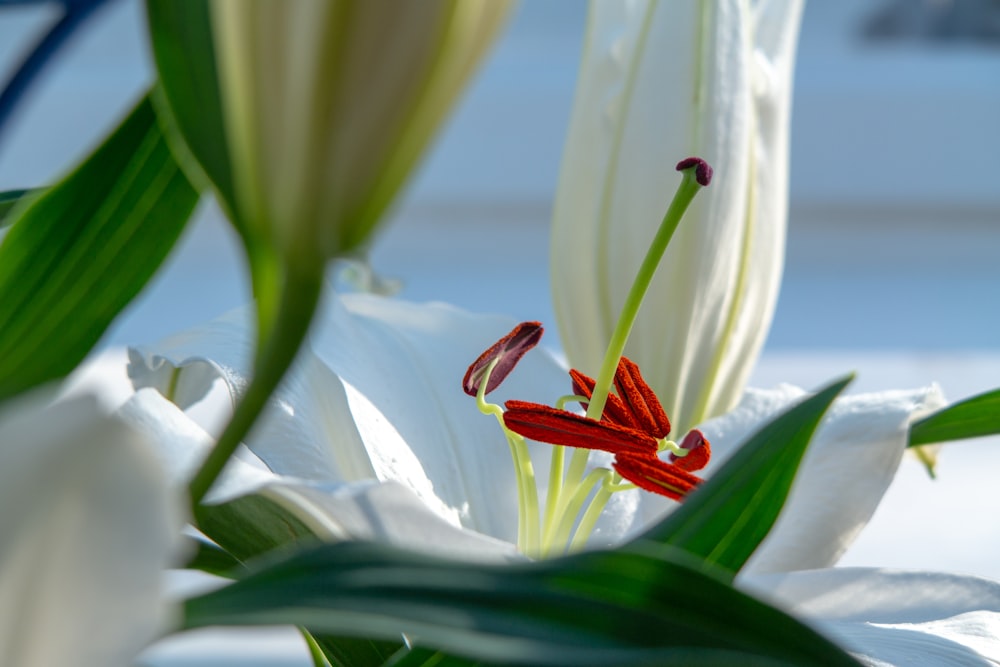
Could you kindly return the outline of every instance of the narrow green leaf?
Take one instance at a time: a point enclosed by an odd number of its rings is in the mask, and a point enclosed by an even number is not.
[[[253,494],[216,505],[200,505],[195,512],[198,528],[214,541],[225,548],[224,554],[241,567],[243,562],[260,556],[319,542],[319,538],[301,521],[279,505],[262,495]],[[341,637],[324,634],[313,634],[314,645],[335,667],[360,667],[381,665],[400,649],[400,641],[382,641],[363,638]],[[236,571],[230,566],[219,572],[216,558],[196,558],[188,567],[233,577]]]
[[[635,547],[627,551],[587,552],[560,559],[516,565],[487,565],[423,556],[382,545],[356,542],[321,546],[268,563],[234,584],[185,602],[185,626],[296,624],[315,632],[393,640],[403,635],[417,637],[422,645],[460,657],[489,663],[575,665],[690,664],[691,654],[725,652],[731,664],[755,657],[798,665],[858,665],[849,655],[799,621],[739,591],[681,551],[659,547],[655,553]]]
[[[374,639],[347,637],[335,637],[322,635],[314,635],[314,641],[323,654],[333,667],[378,667],[391,660],[394,655],[401,649],[401,641],[385,641]]]
[[[217,505],[200,505],[195,511],[198,528],[241,563],[247,560],[275,551],[320,541],[313,532],[297,518],[272,501],[260,495],[251,494]]]
[[[993,435],[1000,433],[1000,388],[970,398],[946,407],[912,424],[910,430],[908,446],[912,447],[949,441]]]
[[[230,208],[235,200],[230,156],[224,122],[212,31],[210,3],[200,0],[146,0],[150,36],[154,58],[159,76],[159,85],[154,97],[154,102],[167,130],[172,146],[190,175],[197,181],[206,177],[217,189],[223,206]]]
[[[31,196],[39,194],[44,191],[41,189],[20,189],[0,192],[0,229],[7,227],[11,221],[8,216],[16,206],[30,200]]]
[[[665,519],[645,532],[636,542],[651,542],[683,549],[705,563],[725,570],[735,576],[771,529],[783,506],[802,458],[817,426],[831,403],[853,378],[849,377],[835,382],[781,414],[752,435],[717,472]]]
[[[25,207],[17,207],[14,220],[0,247],[0,400],[39,384],[68,374],[89,352],[113,320],[150,279],[180,235],[199,197],[178,167],[160,132],[151,104],[146,97],[101,147],[69,176]]]
[[[184,569],[193,569],[228,578],[234,577],[236,572],[244,566],[241,562],[223,549],[200,538],[193,538],[189,540],[192,544],[192,555],[184,565]]]
[[[384,663],[384,667],[471,667],[482,664],[477,661],[450,656],[439,651],[418,647],[413,648],[402,648],[388,660]]]

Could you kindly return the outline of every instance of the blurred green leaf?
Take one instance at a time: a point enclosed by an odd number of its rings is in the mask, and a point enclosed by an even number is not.
[[[18,207],[0,250],[0,400],[69,373],[88,353],[121,310],[139,293],[175,244],[199,197],[178,167],[160,131],[150,102],[144,98],[114,133],[79,168],[24,208]]]
[[[243,568],[243,564],[229,553],[217,546],[206,541],[202,538],[189,538],[192,554],[184,566],[185,569],[194,569],[227,578],[232,578],[239,569]]]
[[[312,543],[319,544],[319,538],[300,520],[276,503],[262,495],[253,494],[215,505],[201,505],[194,511],[199,529],[225,549],[224,553],[241,567],[243,562],[267,554],[300,547]],[[333,666],[340,667],[360,667],[381,665],[400,649],[400,641],[390,642],[362,638],[338,637],[321,633],[312,635],[316,646]],[[203,551],[188,566],[212,573],[234,576],[237,571],[231,566],[218,570],[221,556]]]
[[[231,208],[235,199],[231,164],[223,116],[212,32],[210,3],[200,0],[147,0],[146,4],[151,44],[159,76],[159,85],[154,94],[154,103],[167,131],[173,148],[192,179],[207,179],[203,185],[214,184],[224,207]],[[235,215],[229,215],[230,220],[237,221]]]
[[[739,571],[769,532],[783,507],[799,465],[814,431],[831,403],[853,378],[849,377],[837,381],[789,409],[758,430],[716,472],[665,519],[637,538],[637,542],[650,542],[682,549],[692,554],[706,564],[724,569],[733,575]]]
[[[41,189],[20,189],[0,192],[0,229],[6,228],[11,222],[9,216],[16,206],[29,200],[31,196],[39,194],[44,191]]]
[[[390,640],[406,635],[419,638],[421,645],[471,660],[505,664],[601,665],[733,664],[741,663],[813,665],[858,665],[849,655],[799,621],[739,591],[681,551],[659,547],[654,554],[634,545],[626,551],[587,552],[560,559],[516,565],[486,565],[424,556],[377,544],[357,542],[319,546],[261,565],[244,578],[228,586],[185,602],[185,626],[296,624],[315,632]]]
[[[314,636],[314,641],[325,657],[333,667],[379,667],[392,659],[401,649],[400,641],[384,641],[373,639],[346,637]]]
[[[296,517],[262,495],[250,494],[216,505],[201,504],[194,510],[198,528],[237,560],[241,562],[278,550],[319,541],[313,532]]]
[[[912,424],[910,430],[908,446],[912,447],[955,440],[986,436],[1000,433],[1000,388],[967,399],[944,408]]]
[[[384,663],[385,667],[470,667],[481,663],[462,658],[451,657],[436,650],[416,647],[412,648],[402,648],[388,660]]]

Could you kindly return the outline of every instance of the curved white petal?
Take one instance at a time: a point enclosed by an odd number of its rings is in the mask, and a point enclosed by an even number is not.
[[[395,482],[380,482],[372,479],[349,483],[320,483],[268,471],[250,451],[242,450],[228,465],[206,499],[210,503],[219,503],[252,494],[268,499],[298,518],[318,536],[326,540],[372,539],[420,551],[476,560],[511,560],[520,558],[514,546],[453,525],[434,512],[409,489]],[[119,411],[119,416],[139,432],[149,435],[174,484],[181,485],[187,482],[211,447],[212,438],[174,404],[152,388],[138,391]]]
[[[679,431],[735,406],[767,334],[780,282],[785,235],[788,118],[795,42],[802,2],[798,0],[750,3],[739,0],[650,0],[634,2],[592,2],[579,80],[552,221],[552,295],[565,350],[573,367],[595,374],[632,281],[679,180],[674,168],[678,160],[696,154],[716,168],[713,183],[697,198],[676,233],[653,282],[625,353],[639,364]]]
[[[97,398],[86,395],[51,404],[52,392],[41,390],[3,404],[0,415],[0,664],[21,667],[60,665],[106,666],[130,664],[135,655],[161,630],[169,612],[161,596],[161,579],[173,553],[180,517],[168,494],[164,477],[148,443],[132,429],[103,413]]]
[[[402,482],[435,511],[454,523],[508,542],[516,536],[516,486],[509,448],[495,420],[479,413],[473,399],[462,393],[461,380],[468,365],[515,324],[507,317],[472,314],[444,304],[417,304],[370,295],[355,294],[334,296],[296,366],[272,402],[268,412],[246,443],[273,471],[317,482],[346,481],[375,478]],[[170,396],[185,409],[203,400],[220,379],[235,393],[246,384],[250,313],[233,313],[205,328],[162,345],[156,353],[133,353],[130,373],[137,387],[151,386]],[[565,369],[543,349],[532,350],[491,399],[499,402],[510,397],[549,403],[571,389]],[[550,450],[548,445],[533,445],[534,459],[543,497]]]
[[[740,576],[740,586],[807,619],[869,665],[927,666],[952,665],[995,665],[1000,662],[1000,584],[985,579],[940,573],[887,571],[869,569],[839,568],[781,574]]]
[[[785,506],[775,526],[746,566],[749,572],[772,572],[827,567],[835,563],[869,520],[893,478],[906,447],[909,424],[946,404],[939,388],[933,385],[922,389],[845,396],[835,401],[810,443]],[[735,410],[699,426],[711,443],[714,457],[703,475],[709,477],[743,441],[771,419],[807,394],[800,388],[785,385],[773,390],[749,389]],[[653,520],[673,506],[646,493],[641,499],[645,520]]]

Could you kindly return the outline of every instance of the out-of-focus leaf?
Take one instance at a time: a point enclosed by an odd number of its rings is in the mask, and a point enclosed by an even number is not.
[[[154,95],[155,106],[168,131],[172,147],[181,158],[185,169],[193,176],[199,175],[218,189],[222,205],[229,207],[234,200],[232,172],[223,118],[209,4],[203,0],[147,0],[146,5],[151,43],[159,77],[159,86]],[[235,216],[228,216],[236,222]]]
[[[0,192],[0,229],[6,228],[9,224],[9,217],[11,212],[17,205],[22,204],[33,196],[40,194],[44,190],[40,189],[21,189]]]
[[[1000,388],[967,399],[944,408],[916,422],[911,425],[908,446],[912,447],[955,440],[986,436],[1000,433]]]
[[[102,146],[71,174],[23,209],[19,206],[0,247],[0,400],[69,373],[93,347],[116,316],[147,283],[175,243],[198,201],[198,194],[178,167],[161,133],[150,102],[145,98]]]
[[[628,550],[583,553],[560,559],[520,565],[488,565],[442,559],[406,552],[385,545],[356,542],[321,546],[266,563],[238,582],[185,602],[185,626],[296,624],[314,632],[392,640],[404,635],[419,638],[421,645],[468,659],[490,663],[575,665],[682,664],[719,664],[720,657],[751,663],[756,657],[768,664],[855,666],[859,663],[826,639],[793,618],[741,592],[680,550],[659,547],[654,553],[634,545]]]
[[[191,539],[192,545],[192,555],[184,565],[185,569],[193,569],[228,578],[235,576],[235,572],[243,567],[242,563],[223,549],[202,539]]]
[[[416,647],[412,648],[402,648],[388,660],[384,663],[385,667],[471,667],[484,664],[476,661],[451,656],[435,650]]]
[[[713,476],[693,493],[670,515],[638,538],[637,542],[652,542],[682,549],[696,556],[703,562],[734,574],[739,571],[769,532],[784,505],[799,465],[814,431],[831,403],[853,378],[849,377],[835,382],[781,414],[750,437]]]

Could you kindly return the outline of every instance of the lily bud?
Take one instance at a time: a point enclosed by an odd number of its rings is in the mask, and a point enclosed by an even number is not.
[[[645,0],[631,3],[592,1],[576,96],[555,206],[552,236],[552,277],[554,304],[563,344],[571,366],[585,370],[598,368],[633,279],[675,189],[677,160],[689,155],[701,156],[716,169],[713,184],[698,196],[677,229],[643,304],[625,352],[642,370],[679,432],[734,407],[763,345],[776,302],[783,261],[787,204],[788,125],[794,53],[802,0],[775,0],[751,3],[744,0]]]
[[[273,244],[291,261],[324,259],[356,249],[370,236],[500,27],[508,9],[509,1],[429,0],[415,3],[392,0],[212,0],[207,15],[208,28],[202,34],[191,28],[191,17],[179,15],[184,6],[150,0],[154,43],[166,95],[191,150],[221,194],[241,233],[252,241]],[[214,68],[189,55],[185,64],[191,77],[213,76],[223,136],[213,138],[196,127],[190,110],[176,109],[194,85],[175,73],[184,53],[160,56],[175,44],[181,52],[187,42],[210,37]],[[198,144],[207,141],[224,142],[222,159]]]

